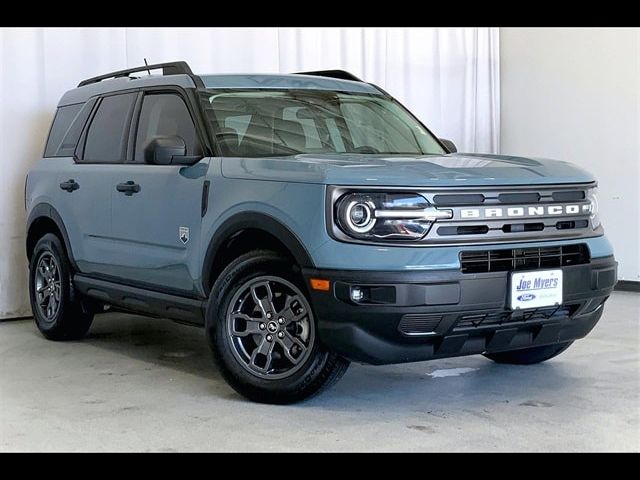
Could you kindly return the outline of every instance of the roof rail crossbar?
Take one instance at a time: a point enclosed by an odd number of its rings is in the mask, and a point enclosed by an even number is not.
[[[176,61],[178,62],[173,62],[148,65],[122,70],[94,77],[84,80],[77,85],[80,87],[99,82],[103,80],[122,77],[126,77],[133,73],[152,70],[162,69],[162,74],[167,75],[186,74],[194,78],[195,76],[186,62],[182,61]]]
[[[354,75],[346,71],[342,70],[322,70],[320,71],[296,72],[296,74],[305,75],[309,75],[327,77],[353,81],[362,82],[362,80]]]

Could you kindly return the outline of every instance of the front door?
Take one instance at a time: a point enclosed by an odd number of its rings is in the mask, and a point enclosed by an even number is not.
[[[158,165],[145,162],[145,148],[152,139],[162,136],[178,136],[184,140],[187,148],[187,155],[194,156],[202,155],[202,149],[193,120],[182,97],[176,93],[147,93],[142,99],[135,137],[133,161],[125,164],[112,179],[111,195],[112,211],[112,239],[118,247],[119,253],[112,266],[113,274],[128,283],[159,290],[178,293],[195,294],[200,273],[198,265],[202,206],[202,193],[209,162],[207,158],[190,166],[178,165]]]

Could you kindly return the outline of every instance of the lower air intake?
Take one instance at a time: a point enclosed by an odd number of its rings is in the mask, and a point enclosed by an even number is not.
[[[442,319],[442,314],[405,314],[402,318],[398,326],[399,330],[406,335],[425,335],[433,333]]]

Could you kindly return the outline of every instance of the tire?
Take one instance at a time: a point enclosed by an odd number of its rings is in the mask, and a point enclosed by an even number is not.
[[[551,345],[535,347],[495,353],[485,353],[484,356],[498,363],[522,365],[536,364],[553,358],[565,351],[574,342],[570,341]]]
[[[46,234],[37,242],[32,255],[29,267],[29,282],[30,302],[36,324],[41,333],[49,340],[76,340],[84,337],[91,325],[94,314],[82,308],[81,301],[75,293],[71,279],[71,269],[68,258],[59,238],[53,234]]]
[[[260,403],[289,404],[308,398],[333,384],[342,377],[350,364],[347,360],[325,348],[317,338],[315,321],[303,280],[291,262],[271,251],[257,250],[240,256],[228,265],[215,282],[209,298],[206,315],[206,334],[216,363],[225,379],[233,389],[246,398]]]

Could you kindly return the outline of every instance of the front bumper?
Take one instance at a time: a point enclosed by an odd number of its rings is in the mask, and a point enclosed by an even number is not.
[[[307,284],[311,278],[330,279],[331,291],[310,290],[312,303],[316,317],[320,338],[331,349],[353,361],[374,364],[389,364],[540,346],[582,338],[590,332],[602,315],[604,303],[616,283],[617,264],[613,257],[594,258],[587,264],[563,267],[563,306],[514,312],[506,309],[509,272],[462,274],[460,270],[383,272],[323,270],[307,269],[303,271]],[[357,304],[349,299],[350,286],[363,286],[375,293],[375,303]],[[389,296],[392,287],[394,294]]]

